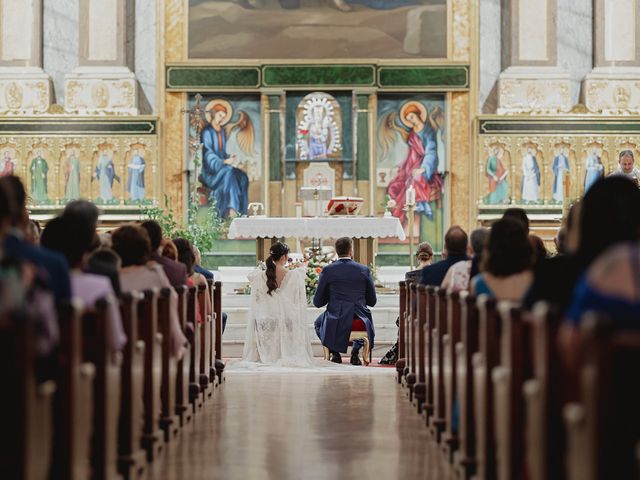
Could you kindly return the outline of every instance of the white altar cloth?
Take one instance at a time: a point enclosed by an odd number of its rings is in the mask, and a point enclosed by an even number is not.
[[[250,217],[233,219],[228,232],[228,238],[232,239],[243,238],[264,238],[283,237],[306,238],[337,238],[345,236],[355,238],[381,238],[390,237],[405,240],[406,236],[399,220],[394,217],[359,217],[342,216],[338,217]]]

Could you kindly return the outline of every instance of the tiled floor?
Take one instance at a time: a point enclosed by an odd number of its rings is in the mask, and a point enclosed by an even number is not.
[[[215,398],[196,419],[196,423],[185,428],[179,437],[168,447],[164,456],[153,464],[150,474],[151,479],[272,479],[276,480],[301,479],[448,479],[449,469],[429,439],[426,429],[396,383],[393,369],[363,369],[355,375],[323,373],[285,373],[243,374],[228,372],[225,384],[215,392]]]

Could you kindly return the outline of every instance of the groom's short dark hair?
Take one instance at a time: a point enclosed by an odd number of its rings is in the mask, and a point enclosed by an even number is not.
[[[338,256],[340,257],[349,255],[352,249],[352,241],[350,237],[341,237],[336,240],[335,245],[335,249]]]

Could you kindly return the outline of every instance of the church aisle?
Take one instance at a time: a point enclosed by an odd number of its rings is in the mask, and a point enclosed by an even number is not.
[[[285,373],[241,374],[228,373],[226,384],[215,392],[216,400],[207,404],[197,424],[186,428],[158,462],[154,462],[149,478],[154,480],[173,479],[252,479],[303,480],[372,478],[381,479],[448,479],[448,466],[430,441],[425,427],[417,422],[418,418],[395,381],[394,370],[371,368],[355,375]]]

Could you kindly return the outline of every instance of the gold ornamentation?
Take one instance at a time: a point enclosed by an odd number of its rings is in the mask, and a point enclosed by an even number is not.
[[[94,107],[98,109],[105,109],[108,105],[110,96],[109,91],[109,87],[103,82],[98,82],[93,85],[91,92],[91,96],[93,103]]]
[[[11,110],[18,110],[21,108],[23,100],[23,91],[22,87],[15,82],[10,82],[5,88],[5,100],[7,107]]]
[[[628,108],[631,95],[629,90],[622,86],[618,86],[614,91],[614,103],[619,109],[624,110]]]

